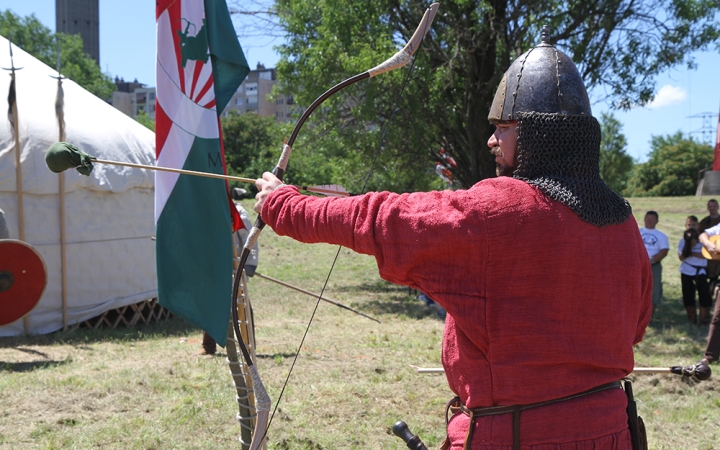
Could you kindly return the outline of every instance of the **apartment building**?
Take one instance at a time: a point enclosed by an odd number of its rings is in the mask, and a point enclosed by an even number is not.
[[[295,106],[292,96],[279,95],[272,99],[268,99],[273,87],[277,82],[275,67],[267,69],[264,65],[258,63],[255,70],[251,70],[246,78],[234,94],[221,116],[226,117],[230,111],[236,111],[240,114],[251,112],[264,117],[272,116],[279,122],[291,121]]]
[[[155,119],[155,107],[156,91],[155,87],[149,87],[143,83],[139,83],[137,79],[132,82],[126,82],[124,79],[116,77],[114,81],[116,86],[116,91],[114,92],[110,103],[114,107],[130,117],[135,118],[141,111],[145,111],[151,119]]]
[[[277,122],[285,122],[293,120],[292,114],[297,113],[292,96],[279,95],[272,99],[269,98],[273,87],[277,81],[275,68],[266,69],[262,64],[258,64],[256,69],[251,71],[233,95],[222,114],[225,118],[232,110],[240,114],[255,113],[264,117],[274,117]],[[115,108],[135,119],[140,111],[145,111],[151,119],[155,119],[155,107],[156,89],[137,81],[127,82],[123,79],[115,77],[116,90],[110,102]]]

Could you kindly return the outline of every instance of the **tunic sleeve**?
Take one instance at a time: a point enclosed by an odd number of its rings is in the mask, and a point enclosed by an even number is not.
[[[323,198],[301,195],[295,187],[286,187],[273,192],[267,199],[262,210],[262,219],[279,234],[289,236],[306,243],[322,242],[341,245],[376,258],[381,277],[391,282],[410,286],[428,292],[435,292],[454,278],[467,280],[469,275],[481,283],[478,272],[483,256],[476,251],[486,242],[483,212],[477,207],[479,194],[472,189],[465,191],[437,191],[407,194],[398,194],[387,192],[372,193],[348,198]],[[453,272],[449,277],[447,268]]]

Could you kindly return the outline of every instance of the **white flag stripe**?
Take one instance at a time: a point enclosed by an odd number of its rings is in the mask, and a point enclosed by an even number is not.
[[[165,147],[174,150],[172,151],[163,152],[159,155],[157,165],[163,167],[169,167],[182,169],[195,137],[179,127],[173,124],[170,129],[168,136],[165,142]],[[178,173],[155,171],[155,222],[157,222],[164,207],[179,177]]]
[[[160,85],[157,81],[157,77],[161,72],[165,74],[166,79],[171,80],[173,84],[179,85],[179,77],[178,66],[176,56],[174,49],[174,44],[172,30],[170,24],[168,11],[165,11],[157,21],[157,33],[158,47],[156,63],[156,84],[159,89]]]

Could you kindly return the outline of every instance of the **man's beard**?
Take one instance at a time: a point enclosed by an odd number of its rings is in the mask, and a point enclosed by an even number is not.
[[[504,164],[496,163],[496,175],[499,177],[503,176],[512,177],[514,172],[516,168],[514,167],[508,166]]]
[[[499,177],[503,176],[512,177],[514,172],[517,168],[517,162],[512,166],[507,165],[503,162],[498,163],[497,161],[495,162],[496,168],[496,176]],[[491,149],[491,153],[495,156],[500,156],[503,160],[503,152],[499,146]]]

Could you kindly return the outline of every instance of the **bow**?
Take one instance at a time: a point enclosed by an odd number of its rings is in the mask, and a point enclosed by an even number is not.
[[[403,48],[387,60],[371,69],[347,79],[332,87],[316,99],[301,116],[291,133],[290,137],[283,146],[281,155],[272,173],[281,180],[284,176],[293,145],[301,128],[312,113],[326,100],[339,91],[362,80],[376,76],[405,66],[419,47],[425,35],[429,30],[438,9],[440,3],[433,3],[425,12],[420,23],[410,39]],[[241,351],[248,367],[248,371],[252,380],[256,403],[256,418],[250,450],[256,450],[260,448],[267,434],[269,414],[271,404],[271,400],[261,380],[244,342],[239,328],[237,312],[237,296],[244,266],[265,224],[259,214],[255,223],[247,238],[234,279],[232,298],[232,315],[233,325]]]

